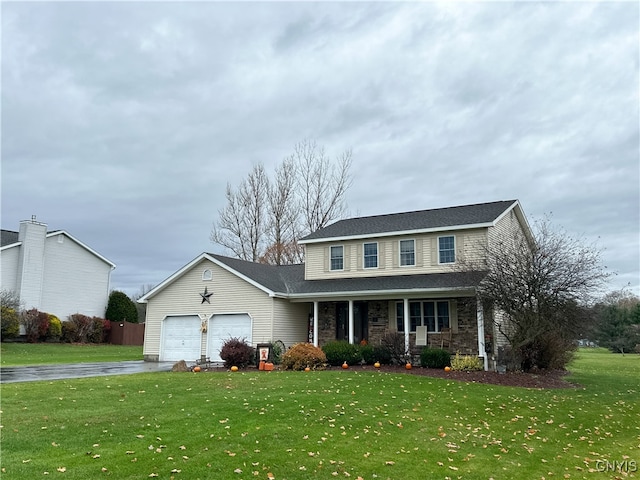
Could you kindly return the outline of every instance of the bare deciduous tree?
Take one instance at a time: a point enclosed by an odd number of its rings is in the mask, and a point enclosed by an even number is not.
[[[254,166],[252,170],[247,177],[235,191],[228,183],[226,191],[227,204],[224,209],[219,211],[220,218],[213,228],[211,235],[211,240],[231,250],[238,258],[251,261],[257,261],[261,255],[264,241],[264,236],[267,226],[266,210],[265,206],[268,192],[268,180],[263,166],[259,164]]]
[[[598,294],[610,275],[601,263],[601,252],[593,245],[587,245],[580,239],[572,238],[563,231],[554,231],[547,218],[535,223],[534,238],[520,234],[486,246],[482,263],[471,265],[463,260],[464,268],[477,271],[484,270],[486,274],[479,287],[478,294],[485,304],[505,314],[506,322],[497,321],[496,326],[500,333],[506,337],[522,369],[563,367],[570,358],[573,343],[588,320],[584,307]]]
[[[302,141],[295,146],[294,154],[284,159],[277,168],[273,180],[269,179],[262,165],[255,166],[246,179],[235,190],[228,184],[226,192],[227,204],[219,213],[219,218],[212,228],[211,241],[229,249],[236,257],[246,260],[275,264],[285,264],[298,263],[304,260],[304,249],[296,242],[299,238],[328,224],[332,221],[341,218],[346,212],[345,194],[351,184],[350,169],[352,155],[350,149],[344,152],[333,162],[326,156],[324,148],[311,141]]]
[[[351,184],[350,170],[352,158],[352,153],[350,149],[345,151],[336,159],[336,163],[332,163],[325,153],[324,147],[318,145],[313,141],[306,140],[297,144],[291,159],[296,163],[304,228],[307,233],[315,231],[344,216],[346,212],[345,194]]]

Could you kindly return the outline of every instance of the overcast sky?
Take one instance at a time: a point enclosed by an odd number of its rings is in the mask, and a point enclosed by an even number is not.
[[[604,250],[603,262],[617,274],[610,287],[616,290],[629,283],[640,294],[639,20],[639,2],[521,3],[326,3],[2,2],[2,229],[18,231],[19,221],[35,216],[52,230],[63,229],[116,264],[111,286],[133,295],[145,285],[156,285],[204,251],[228,254],[209,240],[211,228],[225,202],[226,182],[236,185],[258,161],[270,171],[304,139],[316,140],[333,157],[351,147],[353,183],[346,200],[353,215],[370,215],[518,198],[531,223],[551,212],[553,224]]]

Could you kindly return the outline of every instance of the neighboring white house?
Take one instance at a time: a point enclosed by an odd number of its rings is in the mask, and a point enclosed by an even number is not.
[[[36,221],[34,216],[31,220],[20,222],[19,231],[2,230],[0,251],[1,289],[15,292],[20,298],[23,308],[28,309],[34,308],[55,315],[63,321],[71,314],[80,313],[89,316],[104,317],[108,301],[111,272],[116,265],[63,230],[47,232],[47,225]]]
[[[305,246],[305,264],[284,266],[265,265],[204,252],[138,300],[147,304],[144,357],[148,361],[194,361],[204,356],[218,361],[221,342],[231,337],[245,338],[251,344],[280,340],[288,347],[297,342],[310,341],[318,346],[335,339],[357,343],[364,340],[375,345],[389,332],[404,335],[406,349],[414,352],[427,344],[482,357],[486,368],[500,341],[491,321],[493,312],[485,312],[475,293],[483,272],[463,273],[456,268],[461,259],[481,260],[487,246],[513,234],[532,234],[518,200],[478,204],[341,220],[301,239],[299,243]]]

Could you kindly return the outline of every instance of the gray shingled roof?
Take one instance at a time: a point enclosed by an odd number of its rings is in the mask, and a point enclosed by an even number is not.
[[[208,254],[235,271],[241,274],[274,292],[291,295],[332,294],[353,292],[404,291],[415,289],[423,290],[472,288],[478,285],[483,275],[481,272],[467,273],[456,272],[448,273],[348,278],[320,280],[304,280],[304,264],[281,266],[266,265],[214,254]]]
[[[366,235],[371,235],[407,231],[423,230],[490,223],[494,221],[516,202],[515,200],[477,204],[392,214],[353,218],[340,220],[301,239],[303,242],[308,241]]]
[[[20,233],[12,231],[4,230],[0,230],[0,246],[4,247],[4,246],[13,244],[18,242],[19,234]]]

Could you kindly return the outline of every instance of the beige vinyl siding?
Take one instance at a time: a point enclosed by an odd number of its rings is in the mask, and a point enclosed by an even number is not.
[[[497,244],[506,238],[512,238],[517,234],[522,234],[523,229],[521,224],[513,210],[512,210],[499,220],[495,226],[488,229],[488,241],[493,245]]]
[[[291,303],[287,300],[281,299],[273,299],[274,311],[273,334],[270,338],[261,339],[260,341],[281,340],[287,348],[296,343],[307,341],[308,333],[308,321],[310,312],[312,308],[312,304],[308,303]]]
[[[198,315],[203,319],[208,319],[214,314],[248,313],[252,319],[252,344],[257,339],[271,339],[271,323],[273,312],[273,299],[268,294],[204,258],[184,274],[148,300],[145,332],[144,353],[145,357],[159,354],[162,319],[169,315]],[[211,303],[201,303],[202,299],[200,295],[206,286],[211,295],[210,299]],[[214,278],[210,281],[202,281],[202,274],[205,269],[211,269]],[[203,353],[206,348],[206,335],[203,333]]]
[[[455,269],[456,263],[442,265],[438,264],[438,237],[445,235],[454,235],[456,239],[456,258],[472,259],[482,255],[483,247],[487,241],[486,228],[444,232],[407,236],[375,237],[360,240],[311,244],[306,245],[306,280],[397,275],[438,273],[449,272]],[[328,245],[339,244],[344,245],[345,257],[345,271],[330,271],[327,267]],[[399,266],[399,252],[398,241],[408,239],[415,239],[415,266]],[[363,244],[369,242],[378,242],[378,269],[362,269],[362,252]]]

